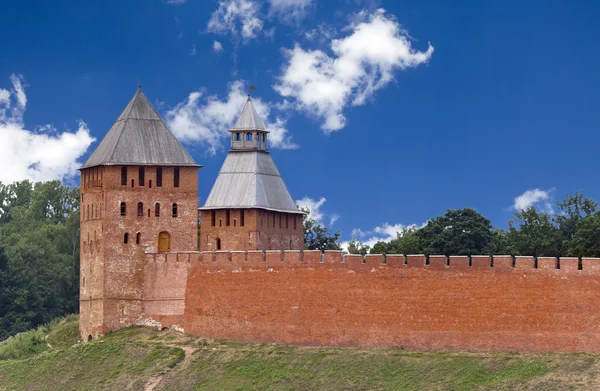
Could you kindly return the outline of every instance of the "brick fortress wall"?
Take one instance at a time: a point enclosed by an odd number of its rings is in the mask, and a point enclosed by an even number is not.
[[[305,345],[370,346],[433,349],[600,352],[600,259],[546,258],[495,256],[454,257],[411,255],[369,255],[365,257],[334,252],[302,251],[223,251],[179,254],[146,254],[145,275],[155,275],[155,285],[145,283],[144,298],[177,298],[177,304],[168,311],[156,304],[153,317],[172,317],[167,322],[183,326],[185,331],[205,337]],[[185,313],[182,318],[181,294],[185,284]]]

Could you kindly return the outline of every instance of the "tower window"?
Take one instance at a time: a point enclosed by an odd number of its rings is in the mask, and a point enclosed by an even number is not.
[[[138,244],[139,245],[141,241],[141,234],[139,231],[136,235],[136,244]]]
[[[156,187],[162,187],[162,167],[157,167],[156,170]]]
[[[233,226],[236,227],[237,225],[237,218],[234,218],[233,221]]]
[[[286,229],[287,229],[289,228],[288,217],[287,213],[285,217],[285,221]]]
[[[247,133],[246,136],[246,141],[252,141],[252,133]]]
[[[279,218],[279,228],[282,228],[282,217],[280,213]]]
[[[121,216],[126,216],[126,204],[125,202],[121,202],[120,207]]]
[[[264,134],[262,135],[263,141],[264,142],[266,142],[266,134]]]
[[[131,179],[131,186],[133,189],[134,185],[134,179]]]
[[[294,216],[293,220],[294,224],[294,230],[298,229],[297,228],[297,216]]]
[[[272,226],[275,227],[275,219],[276,217],[274,211],[272,214]]]
[[[221,250],[221,240],[220,238],[216,238],[216,250]]]
[[[152,180],[149,180],[149,188],[152,188]]]
[[[180,171],[179,167],[175,167],[174,170],[174,187],[177,188],[179,187],[180,177]]]
[[[240,132],[236,132],[235,135],[235,141],[241,141],[241,134]]]
[[[178,206],[175,202],[172,206],[172,217],[177,217],[178,215]]]
[[[143,216],[143,203],[141,202],[140,201],[137,205],[137,216]]]
[[[145,167],[139,167],[139,186],[144,186],[145,182]]]
[[[160,216],[160,203],[156,203],[155,206],[155,216],[158,217]]]
[[[214,226],[216,225],[216,212],[217,211],[213,210],[211,212],[211,225]]]
[[[127,184],[127,168],[126,166],[122,166],[121,169],[121,184],[122,186],[126,186]]]
[[[124,236],[124,244],[128,244],[128,233],[125,233]]]
[[[228,208],[226,211],[226,226],[229,226],[230,224],[230,211]]]
[[[242,209],[241,211],[240,209],[240,226],[242,226],[243,227],[245,223],[245,213],[243,212],[246,212]]]
[[[219,222],[219,227],[223,226],[222,225],[222,220],[220,217]]]

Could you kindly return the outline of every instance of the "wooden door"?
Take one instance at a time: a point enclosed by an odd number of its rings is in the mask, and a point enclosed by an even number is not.
[[[160,232],[159,235],[158,252],[168,252],[170,249],[170,235],[166,232]]]

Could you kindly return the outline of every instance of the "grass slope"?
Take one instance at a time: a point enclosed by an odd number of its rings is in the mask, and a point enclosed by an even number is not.
[[[600,355],[576,354],[538,354],[404,351],[400,349],[365,349],[296,347],[267,344],[236,343],[229,341],[213,341],[171,331],[159,332],[145,327],[129,327],[87,344],[77,343],[77,317],[69,317],[0,343],[0,390],[161,390],[165,391],[194,390],[570,390],[600,390]]]

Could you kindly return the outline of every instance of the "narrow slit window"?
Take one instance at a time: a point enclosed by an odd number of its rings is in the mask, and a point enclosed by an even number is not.
[[[144,186],[145,182],[145,167],[141,166],[143,167],[139,167],[139,181],[138,179],[139,185],[140,187]]]
[[[240,226],[242,226],[242,228],[245,224],[245,212],[242,208],[242,210],[240,210]]]
[[[152,188],[152,180],[149,180],[149,188]]]
[[[226,226],[230,226],[230,211],[228,208],[226,211]]]
[[[179,167],[175,167],[174,170],[174,187],[177,188],[179,187],[180,181],[180,171]]]
[[[216,226],[216,212],[217,211],[213,210],[211,212],[211,226]]]
[[[121,202],[120,207],[121,216],[126,216],[126,204],[125,202]]]
[[[155,217],[159,217],[160,215],[160,203],[156,203],[155,206]]]
[[[138,232],[136,235],[136,244],[138,244],[139,245],[141,241],[141,233]]]
[[[131,186],[133,189],[134,185],[134,179],[131,179]]]
[[[294,216],[293,220],[294,224],[294,230],[298,229],[297,228],[297,218],[298,220],[297,216]]]
[[[128,244],[128,233],[125,233],[124,236],[124,244]]]
[[[221,250],[221,240],[222,239],[218,238],[216,240],[216,250]]]
[[[237,218],[234,218],[233,221],[233,226],[236,227],[237,225]]]
[[[275,227],[275,217],[276,219],[275,213],[272,213],[272,226]]]
[[[122,166],[121,169],[121,184],[122,186],[126,186],[127,184],[127,168],[126,166]]]
[[[141,202],[140,201],[137,205],[137,216],[143,216],[143,203]]]
[[[178,215],[178,206],[175,202],[172,206],[172,217],[177,217]]]
[[[157,167],[156,172],[156,187],[162,187],[162,167]]]
[[[289,227],[288,217],[290,216],[286,215],[285,218],[285,225],[286,227],[284,228],[288,229]]]

